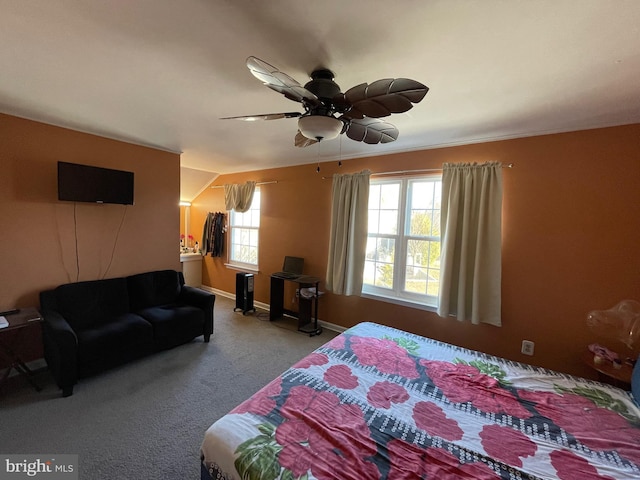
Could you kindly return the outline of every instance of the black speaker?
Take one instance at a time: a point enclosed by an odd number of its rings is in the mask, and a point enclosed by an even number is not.
[[[254,302],[254,275],[249,273],[236,273],[236,306],[233,311],[241,310],[244,316],[249,311],[253,310],[255,313]]]

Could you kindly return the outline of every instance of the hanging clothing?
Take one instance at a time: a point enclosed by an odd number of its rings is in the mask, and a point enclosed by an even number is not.
[[[213,237],[213,245],[212,256],[221,257],[224,251],[224,244],[225,234],[227,230],[226,221],[226,214],[218,212],[215,216],[214,222]]]
[[[221,257],[224,250],[224,240],[227,227],[225,219],[226,215],[220,212],[213,213],[209,212],[205,221],[203,229],[202,246],[201,246],[203,255],[209,254],[213,257]]]

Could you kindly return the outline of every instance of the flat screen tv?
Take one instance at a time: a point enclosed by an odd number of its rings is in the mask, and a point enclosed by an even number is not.
[[[134,205],[134,173],[130,172],[99,167],[63,162],[58,162],[58,199],[65,201]]]

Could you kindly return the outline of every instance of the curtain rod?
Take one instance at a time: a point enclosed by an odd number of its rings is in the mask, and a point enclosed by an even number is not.
[[[443,171],[443,168],[433,168],[429,169],[404,170],[397,171],[383,172],[377,172],[371,173],[371,176],[386,175],[408,174],[412,173],[416,173],[435,172]],[[502,164],[502,168],[513,168],[515,163],[510,163],[508,164]],[[330,179],[333,177],[324,177],[323,175],[322,179]]]
[[[267,181],[263,182],[258,182],[257,181],[256,186],[268,184],[276,184],[279,182],[277,181]],[[212,186],[209,188],[215,188],[213,189],[220,188],[224,188],[224,185],[215,185],[217,186]]]

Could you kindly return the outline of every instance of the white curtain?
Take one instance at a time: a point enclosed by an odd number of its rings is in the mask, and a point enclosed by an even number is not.
[[[484,323],[501,326],[501,221],[502,199],[502,163],[493,162],[481,165],[473,164],[443,164],[441,219],[441,273],[438,314],[443,317],[454,315],[459,320],[468,320],[475,324]]]
[[[333,176],[331,226],[326,281],[326,288],[336,294],[351,295],[360,295],[362,286],[368,227],[368,204],[370,171],[366,170],[355,174],[337,174]]]
[[[256,183],[255,181],[248,181],[244,184],[224,184],[225,198],[225,206],[227,210],[234,210],[240,213],[246,212],[250,209],[255,189]]]

